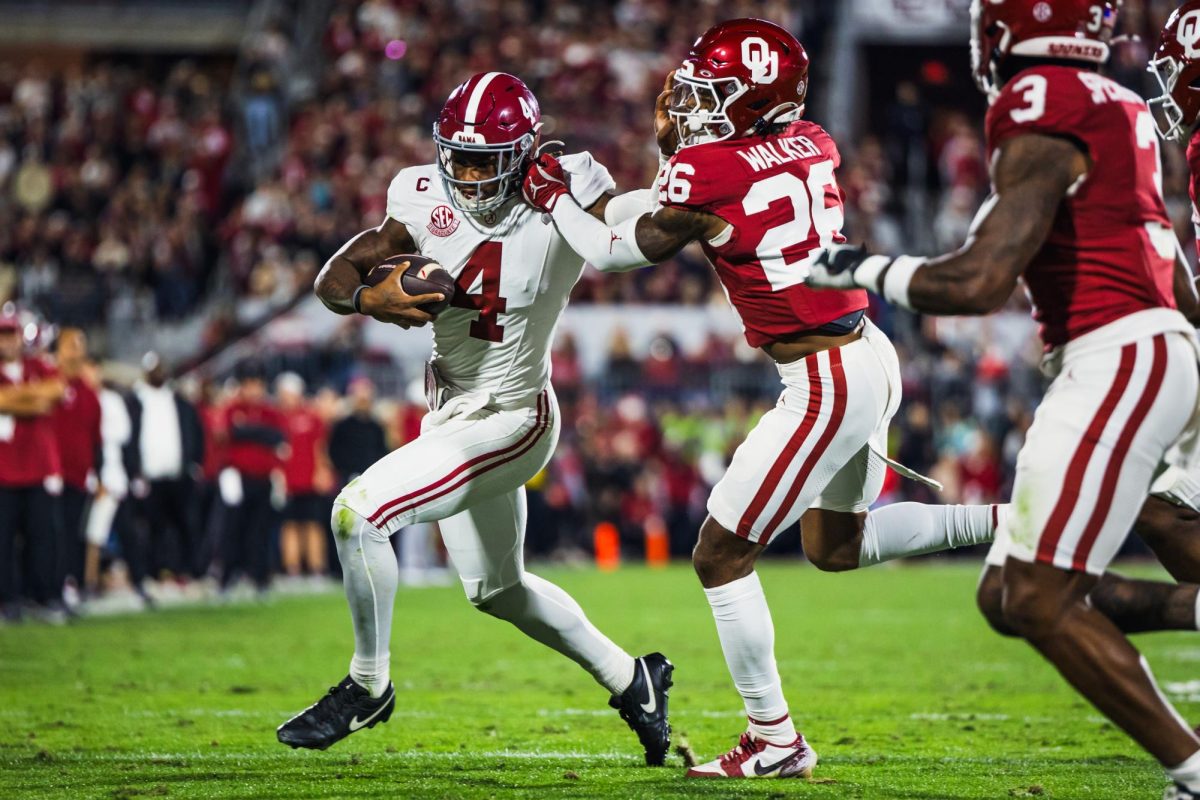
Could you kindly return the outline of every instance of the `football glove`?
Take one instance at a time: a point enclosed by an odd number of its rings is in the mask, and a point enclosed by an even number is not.
[[[565,172],[557,158],[549,153],[543,153],[531,161],[522,181],[522,192],[525,200],[533,207],[545,213],[551,213],[560,197],[569,194],[569,186]]]
[[[806,284],[812,287],[844,290],[861,288],[880,293],[879,277],[894,259],[886,256],[869,254],[864,247],[845,244],[835,244],[814,250],[811,258],[809,275],[806,279]]]

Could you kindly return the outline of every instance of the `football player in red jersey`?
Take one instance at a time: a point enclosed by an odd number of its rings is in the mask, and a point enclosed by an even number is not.
[[[904,307],[935,314],[986,314],[1004,305],[1022,276],[1031,295],[1047,351],[1046,370],[1053,378],[1018,460],[1012,506],[992,551],[1003,557],[1002,623],[1038,649],[1083,695],[1156,757],[1174,778],[1167,797],[1200,797],[1200,740],[1159,692],[1145,661],[1113,622],[1087,602],[1087,597],[1122,544],[1162,467],[1185,471],[1195,458],[1186,441],[1195,423],[1198,387],[1196,334],[1175,301],[1195,303],[1176,261],[1178,248],[1161,195],[1158,145],[1152,113],[1140,97],[1098,73],[1108,57],[1117,3],[1085,0],[1015,0],[1001,3],[973,2],[972,49],[976,81],[990,98],[986,129],[994,192],[980,212],[965,245],[953,254],[932,258],[871,256],[858,249],[834,244],[815,257],[809,284],[835,288],[867,288]]]
[[[1200,132],[1196,124],[1200,114],[1200,1],[1188,0],[1173,13],[1163,28],[1158,46],[1150,63],[1149,70],[1159,82],[1163,94],[1149,101],[1160,135],[1166,140],[1187,144],[1186,156],[1190,171],[1189,192],[1193,208],[1192,221],[1200,231],[1200,212],[1197,208],[1197,200],[1200,193]],[[1200,235],[1196,245],[1200,249]]]
[[[867,513],[882,487],[887,426],[900,401],[899,367],[892,343],[863,315],[868,302],[865,292],[824,293],[805,286],[810,252],[821,246],[842,242],[842,195],[834,176],[841,159],[835,144],[822,127],[803,119],[809,61],[801,44],[786,30],[763,20],[745,19],[720,23],[698,39],[658,100],[658,137],[664,160],[656,193],[633,192],[607,202],[604,225],[584,211],[567,193],[567,181],[555,159],[544,155],[531,166],[523,185],[528,202],[548,213],[571,246],[600,270],[619,271],[662,261],[693,241],[701,244],[743,322],[748,343],[760,347],[777,362],[785,390],[776,408],[768,412],[738,449],[727,472],[712,493],[693,559],[713,612],[727,664],[746,707],[749,728],[729,754],[688,770],[692,777],[790,777],[810,774],[817,758],[791,720],[773,654],[774,630],[754,563],[775,535],[801,520],[805,554],[822,570],[849,570],[887,560],[991,540],[999,510],[993,506],[932,506],[905,502]]]

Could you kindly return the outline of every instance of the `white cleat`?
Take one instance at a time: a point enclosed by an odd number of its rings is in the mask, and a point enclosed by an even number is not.
[[[789,778],[796,777],[809,779],[819,757],[807,744],[802,734],[790,745],[777,745],[752,737],[748,731],[742,735],[736,747],[718,759],[690,768],[685,776],[691,778]]]

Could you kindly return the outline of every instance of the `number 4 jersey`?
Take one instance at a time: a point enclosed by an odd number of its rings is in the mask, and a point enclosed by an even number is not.
[[[1172,284],[1177,243],[1161,195],[1161,170],[1154,121],[1143,98],[1093,71],[1061,66],[1039,66],[1023,71],[1007,82],[986,114],[987,152],[994,154],[1005,141],[1027,133],[1066,138],[1083,148],[1091,163],[1088,173],[1068,193],[1059,206],[1048,238],[1023,273],[1048,350],[1135,312],[1156,308],[1175,308]]]
[[[868,306],[865,291],[817,291],[803,284],[809,272],[810,252],[818,247],[846,241],[842,235],[843,198],[833,173],[840,164],[840,155],[832,139],[818,124],[798,120],[777,133],[698,144],[682,149],[663,167],[658,180],[658,200],[661,205],[708,213],[726,220],[730,225],[718,238],[701,244],[742,322],[748,342],[757,347],[800,332],[813,330]]]
[[[403,169],[393,180],[388,190],[387,215],[405,225],[422,255],[436,260],[456,278],[456,293],[452,305],[433,322],[434,342],[433,363],[442,379],[460,391],[489,393],[492,405],[517,407],[532,402],[550,379],[549,352],[557,322],[582,271],[583,262],[544,216],[516,198],[492,214],[473,216],[459,211],[449,202],[434,164]],[[572,195],[586,209],[615,186],[609,172],[586,153],[566,155],[559,160],[570,177]]]

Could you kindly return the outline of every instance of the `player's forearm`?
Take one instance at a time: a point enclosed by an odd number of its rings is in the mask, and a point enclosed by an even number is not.
[[[315,281],[314,290],[317,296],[328,309],[338,314],[348,315],[356,313],[353,304],[354,294],[362,284],[362,275],[356,266],[343,255],[339,254],[332,257],[325,265]]]
[[[640,216],[632,217],[611,227],[584,211],[573,198],[563,197],[556,204],[552,213],[552,217],[559,232],[576,253],[599,270],[607,272],[620,272],[648,266],[652,263],[639,249],[636,238],[636,227]]]

